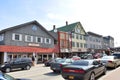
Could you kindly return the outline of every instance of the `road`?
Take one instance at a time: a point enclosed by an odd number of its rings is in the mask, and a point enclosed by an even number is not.
[[[45,67],[44,64],[39,64],[33,67],[29,70],[25,70],[15,71],[8,73],[6,73],[16,78],[24,78],[34,80],[64,80],[60,74],[59,73],[55,73],[49,68],[51,67]],[[103,80],[104,76],[100,76],[97,80]],[[108,71],[107,69],[107,74],[113,71],[115,71],[110,69]]]

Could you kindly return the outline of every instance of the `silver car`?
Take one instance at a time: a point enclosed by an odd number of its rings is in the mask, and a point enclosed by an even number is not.
[[[116,67],[120,65],[120,59],[119,59],[115,56],[103,56],[103,57],[99,59],[102,63],[106,65],[106,67],[116,68]]]

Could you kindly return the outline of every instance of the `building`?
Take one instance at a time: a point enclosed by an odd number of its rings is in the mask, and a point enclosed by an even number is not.
[[[103,39],[102,35],[97,34],[92,32],[87,32],[88,35],[86,40],[87,44],[87,48],[90,49],[102,49],[102,43]]]
[[[68,57],[72,54],[78,55],[83,52],[86,52],[87,51],[86,44],[86,33],[83,27],[82,28],[82,24],[79,22],[74,23],[70,24],[69,25],[67,21],[66,20],[66,25],[58,28],[54,28],[56,27],[54,26],[52,31],[50,32],[56,32],[58,35],[58,44],[59,48],[60,56],[64,57],[64,56]]]
[[[102,37],[104,36],[91,32],[87,32],[87,34],[88,34],[86,39],[87,45],[88,50],[91,52],[91,51],[100,52],[106,50],[107,50],[114,47],[114,38],[110,36]]]
[[[107,37],[103,37],[103,45],[102,45],[104,49],[113,48],[114,48],[114,38],[110,36],[105,36]]]
[[[0,63],[3,63],[9,61],[14,58],[27,57],[29,57],[34,56],[36,60],[36,62],[41,62],[45,60],[43,59],[48,59],[54,57],[54,54],[56,50],[55,49],[54,44],[56,40],[43,26],[36,21],[32,21],[30,22],[29,22],[22,24],[12,27],[5,29],[0,31]]]

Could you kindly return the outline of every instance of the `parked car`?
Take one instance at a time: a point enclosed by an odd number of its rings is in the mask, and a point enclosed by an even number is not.
[[[96,58],[101,58],[103,55],[103,53],[95,53],[93,56],[93,58],[98,59]]]
[[[80,60],[76,61],[69,65],[62,67],[62,71],[61,74],[64,79],[73,80],[95,80],[96,77],[102,75],[102,74],[106,74],[106,67],[101,63],[100,62],[100,61],[92,59],[90,60],[85,59],[87,60]]]
[[[5,73],[2,73],[0,70],[0,80],[31,80],[29,79],[25,79],[19,78],[15,78]]]
[[[119,59],[115,56],[103,56],[103,57],[99,59],[104,65],[105,63],[106,68],[107,67],[115,68],[120,65],[120,59]]]
[[[14,59],[9,62],[5,63],[1,65],[0,66],[0,70],[4,72],[9,72],[13,70],[14,69],[24,69],[29,70],[31,68],[32,64],[32,60],[29,58],[17,58],[15,59]]]
[[[52,63],[57,61],[58,60],[63,59],[61,58],[54,58],[56,59],[51,59],[44,62],[45,67],[46,66],[50,66]]]
[[[88,53],[89,54],[85,54],[81,55],[81,58],[84,59],[93,59],[93,55]]]
[[[70,59],[75,60],[79,60],[82,59],[78,56],[74,56]]]
[[[54,71],[52,72],[61,72],[61,68],[66,65],[70,64],[74,61],[71,59],[59,59],[61,60],[56,60],[58,61],[54,62],[50,65],[50,69]]]
[[[115,56],[120,59],[120,52],[116,52],[112,53],[113,56]]]

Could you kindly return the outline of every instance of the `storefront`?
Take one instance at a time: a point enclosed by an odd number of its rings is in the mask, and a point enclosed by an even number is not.
[[[56,57],[53,55],[55,55],[54,50],[54,48],[42,48],[30,47],[16,46],[11,46],[3,45],[5,46],[0,46],[0,64],[5,63],[3,62],[7,62],[13,59],[18,58],[24,58],[22,57],[31,58],[33,56],[35,56],[35,60],[37,64],[38,63],[45,61],[43,60],[48,60],[48,59]]]

